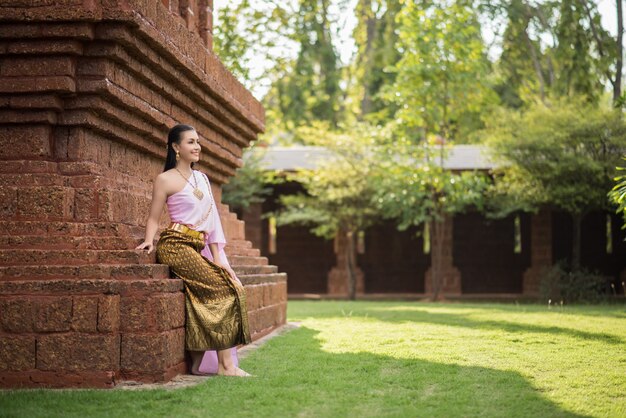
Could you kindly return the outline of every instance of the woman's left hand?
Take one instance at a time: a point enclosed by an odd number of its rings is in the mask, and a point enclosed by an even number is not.
[[[238,279],[235,273],[232,269],[231,267],[220,261],[216,261],[215,264],[216,264],[224,269],[229,275],[232,279],[234,281],[241,285],[242,285],[241,281]]]

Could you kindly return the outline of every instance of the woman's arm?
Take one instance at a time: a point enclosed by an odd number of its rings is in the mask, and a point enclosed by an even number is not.
[[[149,254],[153,251],[154,247],[153,240],[154,242],[154,237],[158,228],[158,223],[164,207],[167,197],[165,180],[160,174],[154,182],[151,206],[149,215],[146,224],[145,238],[143,243],[136,247],[136,249],[147,249]]]
[[[242,286],[241,280],[240,282],[233,269],[221,260],[219,252],[219,248],[217,243],[210,243],[209,246],[210,251],[213,257],[213,262],[221,267],[228,272],[229,276],[235,281]]]
[[[218,248],[218,244],[216,243],[210,243],[209,246],[210,251],[213,257],[213,262],[216,264],[221,265],[222,260],[221,260]]]

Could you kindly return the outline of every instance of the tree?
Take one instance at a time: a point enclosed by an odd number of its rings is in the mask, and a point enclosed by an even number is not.
[[[353,64],[358,87],[359,115],[362,118],[369,114],[377,114],[376,119],[383,120],[393,116],[394,108],[390,109],[378,94],[382,88],[393,83],[396,74],[390,69],[400,60],[400,53],[396,46],[398,39],[397,30],[398,24],[396,18],[402,6],[399,0],[374,1],[370,0],[358,0],[355,11],[357,22],[353,35],[358,51]]]
[[[487,78],[490,66],[486,56],[477,16],[470,1],[449,1],[433,4],[429,2],[407,2],[400,13],[399,45],[403,55],[395,67],[396,75],[395,83],[386,89],[385,97],[397,106],[395,122],[404,135],[417,141],[424,140],[429,136],[439,135],[447,140],[456,139],[467,141],[470,133],[481,127],[480,113],[496,100]]]
[[[275,78],[272,87],[265,100],[281,110],[275,122],[283,129],[291,131],[300,126],[315,121],[325,121],[335,128],[339,120],[339,113],[341,90],[339,86],[341,74],[338,64],[338,59],[332,42],[330,0],[300,0],[293,21],[294,29],[292,38],[299,47],[297,56],[285,66],[285,71]]]
[[[613,88],[613,102],[616,103],[621,95],[622,51],[622,34],[621,2],[617,1],[618,35],[614,40],[602,26],[596,2],[592,0],[573,0],[533,2],[526,0],[503,1],[497,0],[484,0],[481,5],[492,15],[505,15],[507,22],[502,38],[502,50],[497,66],[499,80],[496,89],[505,105],[516,108],[532,102],[537,98],[546,103],[552,98],[567,96],[585,96],[590,102],[597,102],[604,90],[603,84],[609,82]]]
[[[315,170],[303,170],[289,178],[305,186],[306,194],[282,196],[280,200],[283,209],[277,212],[277,225],[296,224],[309,225],[313,234],[329,239],[340,236],[348,243],[344,249],[347,265],[349,298],[356,299],[356,246],[355,242],[358,231],[362,231],[376,221],[378,214],[371,201],[375,191],[370,173],[375,154],[373,147],[374,143],[371,128],[360,125],[338,132],[333,131],[319,122],[311,127],[302,128],[301,136],[309,138],[308,143],[326,147],[334,156],[321,162]]]
[[[383,159],[376,167],[375,175],[376,193],[374,197],[375,204],[385,218],[395,219],[401,231],[411,226],[432,225],[432,232],[435,239],[432,251],[433,258],[432,279],[432,300],[438,300],[443,281],[443,262],[444,240],[447,224],[444,217],[461,212],[469,208],[481,209],[483,198],[488,182],[487,178],[483,173],[470,171],[458,173],[445,169],[443,165],[424,158],[424,151],[422,147],[407,141],[400,141],[388,149],[387,153],[393,155],[393,158]]]
[[[595,107],[585,104],[585,99],[559,101],[550,107],[540,103],[533,105],[524,112],[514,111],[501,111],[488,126],[487,140],[500,167],[495,174],[496,181],[492,190],[494,212],[502,215],[518,209],[533,210],[548,205],[570,213],[573,219],[572,268],[580,267],[580,224],[585,215],[591,211],[608,208],[606,195],[612,186],[612,180],[619,157],[626,148],[626,126],[620,112]]]
[[[626,229],[626,175],[623,174],[615,178],[616,183],[612,190],[608,194],[611,202],[617,205],[616,213],[621,213],[624,218],[624,224],[621,228]],[[626,167],[617,167],[616,169],[619,171],[626,171]],[[623,158],[626,160],[626,157]]]
[[[285,61],[289,59],[288,49],[289,41],[294,36],[291,22],[294,12],[281,2],[267,1],[262,3],[254,2],[254,7],[250,0],[240,0],[221,4],[214,15],[218,21],[214,29],[214,36],[213,49],[224,65],[248,88],[262,81],[284,65]],[[265,71],[252,73],[251,69],[259,62],[269,61],[275,63]]]
[[[272,189],[271,185],[282,183],[282,178],[274,172],[266,170],[262,163],[263,157],[265,153],[265,148],[256,141],[244,154],[244,165],[238,169],[235,176],[231,178],[229,182],[222,187],[222,201],[235,210],[246,210],[251,204],[263,202],[267,196],[271,195]]]

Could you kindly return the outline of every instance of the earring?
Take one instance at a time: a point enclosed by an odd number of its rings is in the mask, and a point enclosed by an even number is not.
[[[179,151],[177,149],[176,151],[176,161],[179,161],[180,157]]]

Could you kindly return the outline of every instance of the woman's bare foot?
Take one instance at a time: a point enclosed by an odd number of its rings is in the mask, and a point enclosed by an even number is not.
[[[193,375],[204,376],[209,376],[214,375],[213,373],[203,372],[199,370],[199,365],[197,366],[192,366],[191,370],[191,374]]]
[[[218,375],[223,376],[247,377],[252,377],[252,375],[237,367],[235,367],[227,369],[223,368],[220,364],[218,367]]]
[[[192,360],[191,373],[191,374],[195,375],[204,376],[212,375],[212,373],[203,372],[199,370],[199,368],[202,362],[204,352],[190,352]]]

